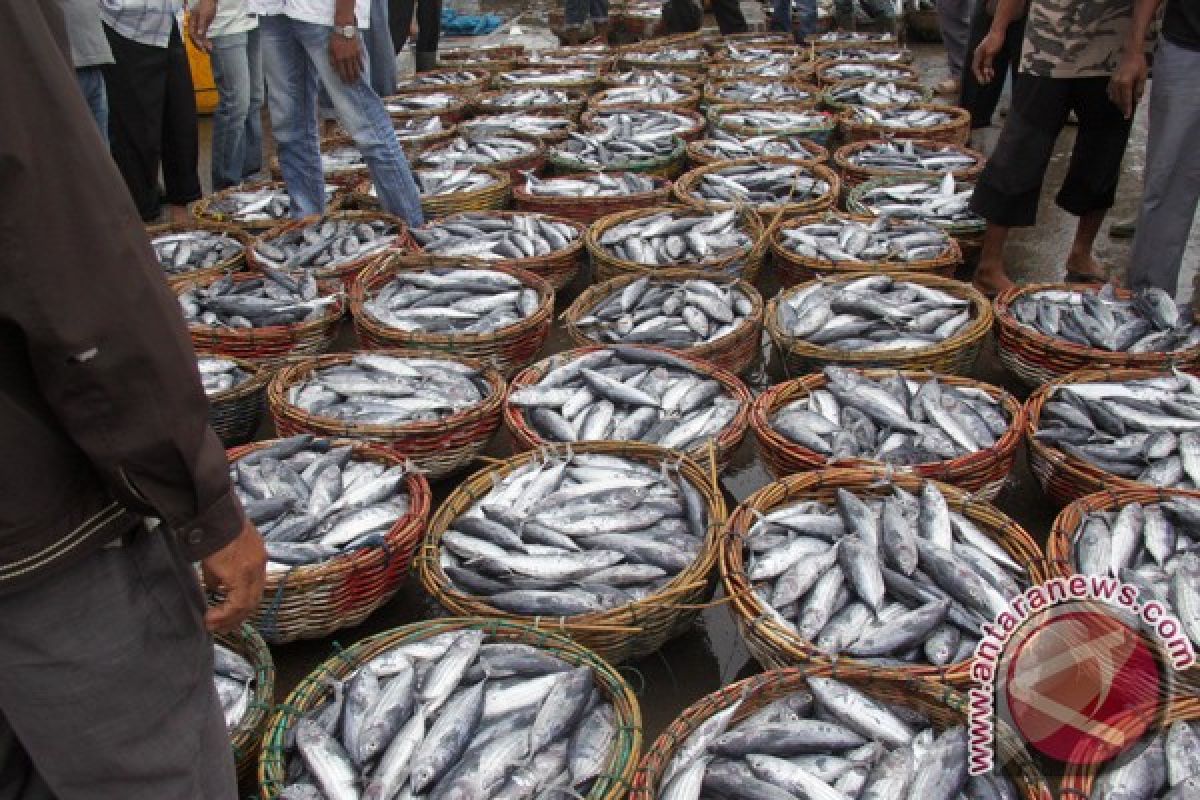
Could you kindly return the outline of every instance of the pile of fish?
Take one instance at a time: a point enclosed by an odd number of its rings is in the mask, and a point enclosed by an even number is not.
[[[894,486],[890,494],[870,495],[837,489],[835,503],[810,500],[783,505],[757,517],[744,538],[745,572],[768,618],[792,630],[826,654],[848,656],[882,666],[924,665],[945,666],[972,656],[983,625],[993,621],[1029,580],[1025,569],[969,519],[948,507],[947,499],[933,482],[925,481],[917,496]]]
[[[825,112],[804,110],[775,110],[746,108],[727,110],[718,113],[717,127],[731,125],[763,131],[801,131],[828,128],[831,124],[829,115]]]
[[[615,709],[596,686],[596,678],[590,666],[574,667],[546,650],[497,638],[491,641],[481,631],[471,630],[441,634],[385,650],[343,680],[332,683],[331,696],[323,705],[299,718],[289,738],[283,800],[397,800],[401,798],[440,798],[444,800],[506,800],[563,795],[584,797],[597,777],[605,771],[618,735]]]
[[[827,196],[832,188],[827,181],[813,175],[812,171],[801,165],[756,164],[729,165],[703,173],[701,179],[692,185],[688,192],[690,196],[704,201],[759,206],[772,206],[803,203]]]
[[[782,296],[778,304],[777,321],[784,334],[819,347],[852,352],[871,352],[895,350],[919,350],[943,343],[960,333],[972,323],[969,302],[938,289],[911,282],[896,280],[887,275],[873,275],[835,283],[816,282]]]
[[[433,114],[453,107],[462,104],[463,100],[460,95],[443,92],[429,92],[393,96],[384,98],[384,108],[390,114],[419,114],[426,113]]]
[[[320,154],[322,172],[326,175],[334,175],[342,173],[364,171],[368,169],[365,158],[359,149],[354,144],[338,144],[324,147]]]
[[[1186,634],[1196,646],[1200,646],[1200,501],[1180,496],[1161,503],[1144,504],[1132,503],[1115,512],[1093,511],[1085,513],[1080,525],[1072,534],[1072,559],[1077,572],[1092,575],[1110,575],[1139,588],[1143,602],[1153,599],[1159,601],[1180,620]]]
[[[461,192],[475,191],[499,184],[496,177],[486,172],[475,170],[472,166],[462,168],[449,167],[442,169],[419,169],[412,172],[422,197],[440,196]]]
[[[625,56],[625,60],[640,63],[667,64],[688,64],[705,63],[708,59],[708,53],[703,48],[682,48],[665,47],[656,49],[629,53]]]
[[[267,223],[286,220],[290,217],[291,200],[283,184],[276,186],[265,186],[261,188],[242,190],[231,190],[211,197],[208,207],[210,213],[222,215],[235,224]],[[333,197],[336,187],[327,184],[325,188],[326,202]]]
[[[416,160],[419,167],[448,167],[471,164],[488,166],[502,164],[527,157],[536,153],[538,148],[534,142],[488,131],[483,129],[478,135],[460,136],[443,145],[422,151]]]
[[[487,80],[488,74],[482,71],[460,70],[416,73],[397,85],[401,91],[411,88],[444,87],[452,88],[481,82]]]
[[[443,257],[469,257],[490,260],[521,259],[547,255],[567,248],[580,237],[579,230],[569,225],[534,213],[517,213],[501,215],[484,212],[468,212],[437,220],[411,233],[425,253]]]
[[[436,358],[391,356],[357,352],[348,363],[319,367],[307,378],[290,387],[287,392],[287,402],[313,415],[360,424],[379,425],[403,425],[408,423],[440,420],[479,405],[489,396],[492,390],[484,375],[473,367],[456,361]]]
[[[925,464],[954,459],[994,447],[1011,425],[1004,408],[982,389],[944,385],[935,376],[921,382],[894,375],[877,381],[851,370],[828,365],[823,371],[827,385],[774,411],[768,424],[776,431],[797,444],[832,460],[863,459],[899,465]]]
[[[197,360],[197,364],[205,394],[210,397],[226,392],[250,379],[251,375],[234,361],[216,356],[200,355]]]
[[[653,136],[664,138],[671,136],[682,136],[695,128],[697,122],[692,118],[677,112],[653,109],[635,109],[633,110],[612,110],[593,113],[589,124],[593,129],[614,131],[619,139],[640,141]]]
[[[1111,763],[1100,770],[1088,800],[1126,800],[1132,798],[1143,798],[1147,800],[1188,800],[1200,796],[1200,730],[1196,721],[1176,720],[1169,726],[1164,734],[1155,734],[1152,740],[1138,746],[1145,748],[1117,766]]]
[[[653,467],[629,458],[596,454],[570,455],[534,460],[495,480],[492,489],[452,523],[441,539],[440,565],[452,585],[502,611],[524,616],[565,617],[608,611],[651,597],[687,568],[702,554],[709,524],[707,502],[678,470],[670,466]]]
[[[623,346],[615,346],[585,354],[551,369],[534,385],[512,389],[507,402],[523,411],[526,420],[542,439],[553,442],[610,440],[646,442],[682,452],[701,445],[722,432],[740,411],[740,404],[721,383],[696,372],[692,363],[668,353]]]
[[[503,272],[476,269],[454,268],[400,273],[390,282],[368,296],[363,307],[367,313],[389,327],[405,331],[418,331],[432,333],[490,333],[509,326],[536,313],[541,304],[538,292],[523,285],[518,279]]]
[[[785,157],[806,160],[816,160],[816,155],[805,140],[794,136],[772,135],[740,137],[718,129],[712,132],[711,138],[700,140],[695,145],[701,152],[721,160],[731,160],[761,156],[772,157]]]
[[[525,58],[529,64],[557,64],[562,65],[585,64],[599,66],[611,60],[612,54],[605,46],[582,46],[552,50],[546,50],[534,51]]]
[[[792,77],[796,68],[796,64],[789,56],[773,54],[768,58],[753,62],[727,62],[714,69],[710,77],[721,80],[739,77],[778,78],[787,78]]]
[[[612,344],[646,344],[672,348],[687,348],[717,340],[733,332],[754,312],[754,302],[737,288],[699,279],[680,281],[642,277],[604,299],[576,323],[591,339]]]
[[[594,69],[581,68],[557,69],[525,69],[499,73],[494,80],[498,85],[522,86],[544,86],[569,85],[594,82],[597,78],[597,73]]]
[[[573,129],[575,123],[568,117],[530,113],[511,112],[502,114],[482,115],[460,123],[459,128],[475,138],[491,136],[506,131],[511,131],[541,137],[562,133]]]
[[[689,86],[696,82],[694,78],[684,73],[663,70],[638,68],[629,70],[610,73],[606,75],[606,80],[612,83],[624,85],[651,86],[669,85],[674,86]]]
[[[440,118],[435,116],[427,117],[407,117],[393,120],[393,127],[399,140],[404,141],[442,132],[445,128]]]
[[[254,690],[257,672],[251,663],[240,655],[218,642],[214,642],[214,684],[223,712],[227,731],[232,732],[237,728],[249,709]]]
[[[886,106],[877,108],[872,106],[856,105],[851,108],[851,119],[858,124],[889,129],[926,129],[952,122],[953,118],[949,112],[932,109],[917,108],[912,109],[901,106]]]
[[[578,106],[584,102],[584,98],[577,92],[554,88],[531,87],[510,89],[490,96],[481,104],[484,108],[491,107],[520,107],[524,108],[547,107]]]
[[[777,699],[735,725],[730,725],[744,702],[740,700],[705,720],[677,747],[660,780],[657,795],[661,800],[700,800],[705,797],[768,800],[950,800],[964,797],[995,800],[1015,800],[1019,794],[1007,776],[968,776],[968,739],[965,727],[955,726],[938,733],[922,713],[884,703],[834,678],[808,676],[809,690],[801,690]]]
[[[595,104],[601,107],[608,106],[653,105],[670,105],[688,99],[689,95],[670,86],[661,85],[651,86],[624,86],[611,88],[606,91],[603,96],[596,99]]]
[[[588,174],[571,177],[553,177],[546,179],[537,178],[532,172],[527,175],[525,189],[530,195],[550,197],[622,197],[655,191],[656,185],[653,179],[643,174],[625,172]]]
[[[835,64],[824,70],[823,74],[825,81],[834,82],[846,80],[867,80],[884,81],[907,80],[912,79],[912,74],[908,69],[866,62],[847,62]]]
[[[405,488],[405,468],[355,458],[351,446],[334,446],[327,440],[302,435],[280,440],[245,455],[230,465],[230,476],[248,519],[256,525],[263,538],[271,571],[285,571],[292,567],[317,563],[358,548],[383,546],[383,536],[410,511],[410,499]]]
[[[875,106],[904,105],[921,102],[925,99],[922,91],[904,86],[899,86],[891,82],[880,82],[872,80],[865,83],[851,82],[830,87],[826,92],[826,96],[830,101],[844,105],[858,105]]]
[[[865,190],[859,197],[859,201],[872,215],[891,217],[904,220],[918,220],[941,226],[963,226],[982,227],[986,221],[969,209],[969,205],[974,189],[973,184],[956,181],[952,172],[946,172],[940,180],[916,178],[910,183],[890,183]]]
[[[906,51],[900,50],[876,49],[848,46],[846,47],[824,49],[820,52],[822,60],[854,62],[907,63],[911,60],[911,55]]]
[[[816,36],[814,41],[822,43],[844,43],[848,44],[857,43],[888,43],[895,42],[895,37],[892,33],[863,31],[834,30]],[[832,51],[826,50],[821,50],[822,55]]]
[[[287,274],[266,268],[261,275],[236,281],[230,276],[226,276],[205,287],[188,290],[178,296],[186,320],[189,324],[228,328],[256,328],[291,325],[323,318],[339,300],[339,295],[320,296],[316,281],[310,273]]]
[[[1179,309],[1169,293],[1155,287],[1139,290],[1128,300],[1118,299],[1110,284],[1097,291],[1044,290],[1021,295],[1012,305],[1011,313],[1018,322],[1047,336],[1063,339],[1083,347],[1100,349],[1112,352],[1144,353],[1171,352],[1200,345],[1200,330]]]
[[[166,273],[170,275],[178,275],[218,265],[231,259],[243,252],[245,246],[236,239],[224,233],[202,229],[191,230],[154,236],[151,241],[155,254]]]
[[[386,250],[395,244],[399,233],[394,223],[384,220],[325,218],[299,228],[292,229],[260,240],[255,244],[255,255],[258,260],[275,269],[328,269]]]
[[[845,265],[870,264],[881,262],[904,263],[932,260],[942,257],[952,246],[952,238],[941,228],[934,225],[917,222],[904,222],[881,216],[867,224],[851,218],[832,216],[824,220],[781,229],[779,242],[786,248],[802,257]]]
[[[739,227],[735,210],[728,210],[716,214],[689,213],[680,209],[652,214],[613,226],[599,235],[599,244],[615,256],[625,260],[648,265],[677,265],[692,264],[729,257],[735,254],[748,252],[754,245],[753,238]]]
[[[679,139],[670,132],[648,133],[625,136],[613,128],[595,132],[569,133],[567,139],[555,149],[557,153],[585,168],[611,168],[623,165],[638,165],[669,156],[679,149]]]
[[[1200,489],[1200,380],[1181,372],[1170,375],[1124,381],[1057,385],[1051,390],[1042,409],[1035,438],[1104,472],[1148,485],[1184,489]]]
[[[974,157],[948,146],[924,143],[910,139],[871,141],[864,146],[854,150],[848,157],[849,163],[864,169],[883,169],[892,172],[923,172],[936,173],[955,172],[976,167],[978,162]]]
[[[730,62],[737,62],[751,64],[760,63],[766,60],[785,58],[792,60],[805,58],[805,54],[795,49],[779,49],[767,46],[757,46],[739,47],[731,43],[725,49],[724,60]]]
[[[794,103],[810,101],[815,98],[812,92],[800,86],[779,81],[764,82],[743,79],[721,83],[705,93],[712,103],[751,103],[755,104],[778,103]]]

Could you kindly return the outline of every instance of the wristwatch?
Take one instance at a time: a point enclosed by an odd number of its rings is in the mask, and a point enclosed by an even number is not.
[[[345,25],[343,26],[334,26],[334,32],[347,39],[352,39],[357,37],[357,27],[354,25]]]

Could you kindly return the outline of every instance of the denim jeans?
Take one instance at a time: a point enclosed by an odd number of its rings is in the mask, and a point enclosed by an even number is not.
[[[95,120],[106,146],[109,140],[108,129],[108,104],[106,87],[101,66],[79,68],[75,69],[76,79],[81,92]]]
[[[317,121],[317,95],[318,81],[326,87],[337,118],[364,156],[383,209],[406,220],[411,227],[423,223],[418,191],[390,120],[378,96],[369,85],[365,71],[354,83],[346,84],[335,71],[328,54],[333,28],[294,20],[278,14],[259,17],[264,72],[268,88],[268,105],[282,173],[292,200],[292,212],[295,217],[321,213],[324,207],[324,180],[321,167]]]
[[[369,28],[363,34],[364,44],[368,54],[368,67],[369,83],[377,95],[384,97],[395,94],[397,83],[396,54],[389,25],[387,0],[371,0]]]
[[[564,22],[567,27],[582,27],[589,19],[601,22],[607,21],[609,17],[608,0],[565,0],[564,15]]]
[[[797,43],[801,42],[808,36],[815,33],[817,25],[817,5],[816,0],[775,0],[770,25],[771,30],[785,32],[792,32]],[[796,30],[792,28],[792,14],[793,2],[799,11],[800,23]]]
[[[214,80],[218,93],[218,103],[213,118],[212,145],[212,186],[217,190],[235,185],[259,172],[262,167],[262,138],[261,109],[265,98],[259,32],[255,30],[214,37],[211,59]]]

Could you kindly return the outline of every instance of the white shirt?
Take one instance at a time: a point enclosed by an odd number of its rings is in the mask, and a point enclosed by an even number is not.
[[[249,31],[257,28],[257,18],[247,10],[248,0],[218,0],[216,13],[208,32],[209,37],[216,37]],[[199,0],[189,0],[188,5],[189,9],[194,8]]]
[[[277,15],[281,14],[293,19],[314,24],[332,27],[334,23],[335,0],[248,0],[248,12],[260,15]],[[362,30],[369,29],[371,0],[355,0],[355,13],[357,27]]]

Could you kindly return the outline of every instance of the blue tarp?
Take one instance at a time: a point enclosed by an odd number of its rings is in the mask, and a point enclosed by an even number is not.
[[[477,15],[463,14],[451,9],[443,8],[441,16],[441,31],[444,36],[461,36],[486,35],[497,29],[503,23],[503,18],[495,14],[481,14]]]

